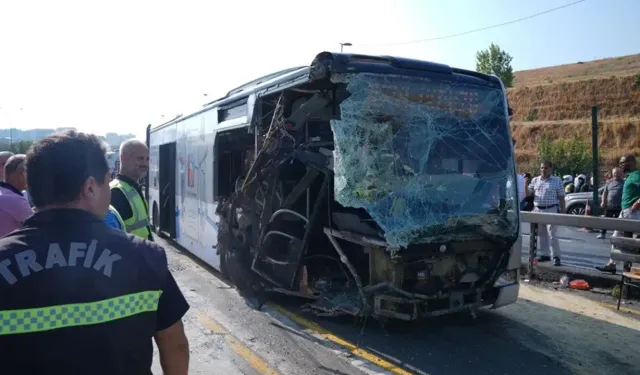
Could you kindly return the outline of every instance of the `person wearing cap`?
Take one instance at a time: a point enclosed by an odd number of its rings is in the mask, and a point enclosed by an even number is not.
[[[573,176],[569,175],[565,175],[564,177],[563,175],[563,184],[565,192],[565,194],[569,194],[574,192],[575,188],[573,181]]]
[[[622,190],[621,205],[621,210],[619,218],[640,220],[640,170],[638,170],[635,156],[631,154],[626,154],[620,158],[619,166],[626,175]],[[607,265],[594,267],[600,271],[613,274],[616,274],[616,265],[614,260],[610,259]],[[621,234],[625,237],[632,237],[633,233],[629,232],[625,232]],[[614,231],[613,237],[617,237],[621,235],[619,231]]]
[[[574,179],[574,192],[581,192],[582,190],[583,185],[586,183],[587,176],[583,174],[579,174],[581,175],[577,175]]]
[[[35,375],[54,374],[77,375],[151,374],[154,350],[152,340],[156,342],[164,375],[188,375],[189,347],[181,320],[190,307],[170,272],[165,251],[157,244],[109,227],[103,221],[110,205],[110,173],[102,142],[96,136],[72,131],[50,135],[35,143],[27,153],[27,187],[38,212],[25,221],[23,227],[0,239],[0,350],[2,358],[0,370],[1,375]]]

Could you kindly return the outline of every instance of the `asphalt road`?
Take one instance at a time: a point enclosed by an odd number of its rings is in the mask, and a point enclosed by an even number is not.
[[[566,227],[558,227],[558,234],[561,250],[561,256],[563,264],[567,266],[592,269],[598,265],[603,265],[608,262],[611,245],[610,244],[610,238],[613,233],[612,230],[608,232],[605,239],[597,239],[599,232],[586,232],[580,228]],[[522,233],[523,235],[523,258],[528,257],[529,245],[529,223],[523,223]]]
[[[191,346],[191,374],[263,374],[304,375],[323,374],[340,375],[379,374],[516,374],[523,375],[606,374],[640,374],[640,362],[636,349],[640,346],[640,321],[619,315],[593,301],[566,293],[523,285],[518,303],[496,310],[482,310],[475,321],[466,314],[436,318],[420,324],[393,324],[384,329],[371,319],[364,325],[349,319],[318,318],[299,311],[300,301],[278,298],[259,311],[207,268],[189,256],[166,245],[171,269],[192,307],[185,320]],[[153,372],[161,374],[156,360]]]
[[[230,375],[241,374],[296,375],[333,374],[356,375],[366,374],[350,363],[352,360],[340,357],[322,345],[318,345],[305,334],[289,328],[263,312],[254,310],[237,292],[208,269],[204,268],[190,257],[176,250],[161,239],[157,239],[167,250],[171,270],[177,282],[190,304],[191,308],[184,320],[186,331],[190,341],[191,357],[189,374],[219,374]],[[162,374],[156,353],[152,370],[156,374]]]

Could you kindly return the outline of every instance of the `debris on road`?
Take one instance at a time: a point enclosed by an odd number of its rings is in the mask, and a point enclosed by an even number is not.
[[[590,289],[590,285],[584,280],[580,279],[576,280],[574,280],[569,283],[570,288],[574,289],[583,290],[588,290]]]
[[[569,277],[567,275],[563,275],[560,279],[560,285],[566,288],[567,287],[569,286]]]

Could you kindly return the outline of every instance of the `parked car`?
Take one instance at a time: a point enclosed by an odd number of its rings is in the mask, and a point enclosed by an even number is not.
[[[593,190],[588,192],[582,192],[566,194],[565,199],[566,205],[566,209],[565,213],[569,214],[580,215],[584,215],[587,199],[593,204]],[[598,196],[601,197],[604,187],[598,188]]]

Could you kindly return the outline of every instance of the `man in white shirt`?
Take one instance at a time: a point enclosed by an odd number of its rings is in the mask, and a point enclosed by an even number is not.
[[[542,175],[534,177],[528,187],[528,194],[534,196],[534,212],[557,213],[565,211],[565,194],[562,179],[553,175],[552,164],[550,161],[546,161],[541,164],[540,170]],[[561,252],[557,235],[557,229],[555,225],[539,225],[538,238],[539,247],[538,252],[540,255],[538,259],[539,262],[554,260],[554,266],[561,266]]]

